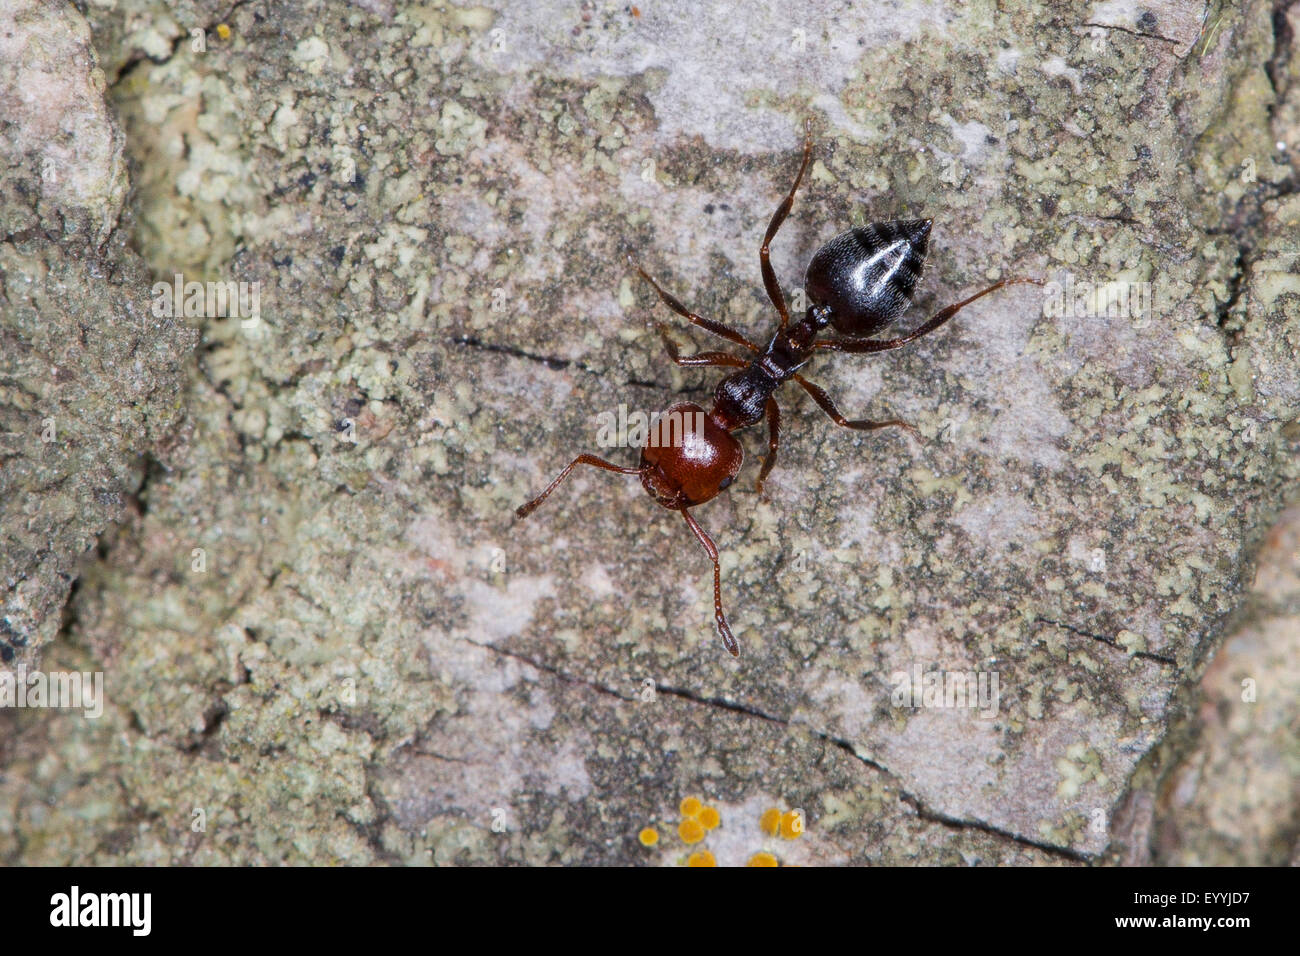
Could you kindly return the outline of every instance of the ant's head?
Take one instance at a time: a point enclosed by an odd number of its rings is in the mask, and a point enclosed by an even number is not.
[[[811,307],[830,310],[829,322],[839,333],[851,337],[867,337],[884,329],[910,306],[913,290],[924,266],[932,220],[893,221],[873,224],[843,233],[823,245],[814,255],[806,271],[805,288]]]
[[[664,507],[675,509],[707,502],[731,484],[739,471],[744,458],[742,446],[732,435],[698,405],[691,403],[681,403],[672,406],[652,424],[646,447],[642,448],[641,475],[643,486]]]

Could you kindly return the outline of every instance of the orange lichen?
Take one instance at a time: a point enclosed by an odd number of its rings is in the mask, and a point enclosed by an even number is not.
[[[688,859],[686,865],[689,867],[717,867],[716,860],[711,852],[704,850],[692,854]]]
[[[692,818],[688,818],[680,823],[678,827],[678,834],[682,841],[688,845],[697,843],[704,839],[706,832],[704,828],[698,820]]]
[[[216,31],[222,41],[230,39],[231,34],[231,29],[226,23],[217,24]]]
[[[659,837],[657,830],[652,827],[646,827],[640,831],[638,838],[642,845],[648,847],[652,847],[658,843]]]
[[[804,833],[804,821],[801,811],[793,810],[785,813],[780,820],[780,835],[786,839],[796,839]]]
[[[703,807],[701,801],[695,797],[687,797],[681,801],[679,809],[683,817],[689,818],[693,818],[699,815]]]
[[[764,852],[759,852],[753,855],[746,865],[750,867],[778,867],[779,863],[776,857],[770,853]]]
[[[714,830],[720,823],[720,815],[718,810],[713,807],[707,806],[702,808],[696,818],[706,830]]]
[[[768,808],[760,817],[760,827],[763,832],[769,836],[776,836],[779,832],[782,820],[782,815],[780,810],[776,808]]]

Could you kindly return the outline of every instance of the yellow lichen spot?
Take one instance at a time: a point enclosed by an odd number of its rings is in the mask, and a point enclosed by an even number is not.
[[[700,800],[694,797],[687,797],[681,801],[680,807],[680,811],[683,817],[692,818],[698,816],[702,808],[702,804]]]
[[[704,850],[691,854],[687,861],[687,867],[717,867],[716,860],[711,852]]]
[[[678,829],[678,833],[683,842],[689,845],[697,843],[704,839],[706,831],[699,821],[692,818],[688,818],[680,823]]]
[[[223,41],[229,39],[231,35],[231,31],[228,25],[223,23],[217,25],[216,30],[217,34]]]
[[[793,809],[782,816],[780,822],[780,832],[782,837],[786,839],[795,839],[803,835],[804,829],[804,820],[801,812]]]
[[[714,830],[720,823],[720,814],[716,808],[707,806],[702,808],[700,812],[696,818],[706,830]]]
[[[752,856],[746,865],[749,867],[778,867],[779,863],[776,857],[770,853],[764,852],[758,852]]]
[[[779,832],[782,816],[780,810],[776,808],[770,808],[764,812],[760,818],[760,827],[763,832],[770,836],[775,836]]]
[[[642,845],[648,847],[652,847],[658,843],[659,837],[657,830],[651,827],[646,827],[640,831],[638,838]]]

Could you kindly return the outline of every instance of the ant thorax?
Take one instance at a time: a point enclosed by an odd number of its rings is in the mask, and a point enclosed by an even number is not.
[[[723,379],[716,388],[712,416],[729,432],[757,423],[763,417],[767,400],[779,385],[781,380],[768,372],[758,361],[747,368]]]

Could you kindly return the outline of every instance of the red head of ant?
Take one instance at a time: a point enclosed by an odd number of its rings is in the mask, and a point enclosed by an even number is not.
[[[916,430],[900,420],[847,420],[821,388],[798,373],[818,349],[865,354],[897,349],[940,327],[968,303],[1008,284],[1038,280],[1005,279],[941,311],[908,335],[889,339],[869,339],[886,328],[908,308],[926,259],[932,220],[904,220],[873,224],[837,235],[814,253],[805,276],[805,292],[810,304],[803,318],[792,324],[785,299],[769,260],[769,246],[788,214],[812,153],[811,122],[807,126],[802,162],[791,189],[771,219],[759,255],[764,285],[781,323],[764,349],[729,327],[691,312],[629,259],[630,263],[670,309],[690,322],[749,351],[746,357],[716,350],[683,357],[662,324],[658,327],[671,360],[680,367],[718,366],[739,369],[718,383],[710,411],[689,403],[673,405],[654,425],[637,468],[626,468],[585,453],[572,460],[542,493],[516,510],[519,518],[527,517],[580,463],[640,478],[647,492],[663,507],[680,512],[713,563],[715,619],[726,649],[735,657],[740,651],[722,608],[718,549],[688,510],[711,499],[733,483],[744,461],[743,449],[733,432],[768,418],[769,450],[755,485],[759,493],[775,462],[780,432],[780,414],[774,395],[781,385],[792,379],[840,426],[864,431],[893,426]],[[839,338],[818,340],[828,326],[840,334]]]

